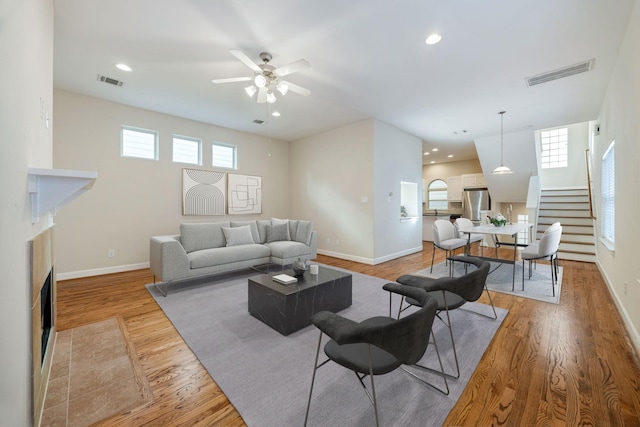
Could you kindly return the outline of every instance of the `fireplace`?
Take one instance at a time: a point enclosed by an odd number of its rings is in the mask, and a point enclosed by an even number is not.
[[[53,297],[52,280],[53,271],[51,270],[47,276],[40,292],[41,320],[41,354],[41,364],[44,362],[49,342],[50,335],[54,325]]]
[[[56,334],[56,298],[55,259],[53,251],[53,227],[49,227],[30,241],[31,253],[31,273],[32,351],[33,424],[39,426],[51,367]]]

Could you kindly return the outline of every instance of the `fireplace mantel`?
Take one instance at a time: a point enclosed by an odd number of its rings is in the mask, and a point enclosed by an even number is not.
[[[91,189],[97,178],[97,172],[56,169],[47,169],[29,168],[28,173],[29,192],[31,197],[31,201],[32,223],[37,222],[38,218],[45,212],[50,211],[52,215],[56,214],[57,210],[87,191]]]

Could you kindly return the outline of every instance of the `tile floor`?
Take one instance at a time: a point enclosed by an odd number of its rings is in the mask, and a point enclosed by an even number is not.
[[[130,349],[122,331],[119,319],[114,318],[57,333],[52,366],[44,407],[41,426],[86,426],[111,416],[146,404],[151,393],[144,392],[149,385],[140,373],[139,362],[132,351],[133,361],[130,356]]]

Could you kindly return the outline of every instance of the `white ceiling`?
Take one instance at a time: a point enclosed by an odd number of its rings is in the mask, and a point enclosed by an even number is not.
[[[182,117],[290,141],[366,118],[375,118],[423,138],[425,149],[440,148],[427,158],[439,162],[477,158],[473,140],[500,133],[499,111],[506,110],[504,125],[505,133],[563,125],[596,119],[634,0],[395,0],[235,0],[111,0],[104,2],[80,0],[55,0],[54,87]],[[291,92],[272,105],[258,104],[243,91],[247,83],[213,84],[210,79],[252,75],[250,70],[228,52],[232,48],[240,49],[259,63],[259,52],[270,51],[275,67],[303,58],[310,62],[312,68],[287,76],[287,80],[313,91],[307,98]],[[591,59],[596,59],[593,71],[528,88],[524,78]],[[97,82],[98,73],[125,82],[122,88]],[[441,43],[429,47],[423,40],[434,31],[443,35]],[[132,72],[119,71],[114,65],[123,62],[134,68]],[[269,107],[282,113],[278,119],[269,115]],[[255,118],[268,121],[262,126],[252,123]]]

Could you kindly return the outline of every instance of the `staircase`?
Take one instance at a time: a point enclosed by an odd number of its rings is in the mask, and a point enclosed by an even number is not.
[[[563,228],[558,254],[558,259],[592,262],[596,262],[595,251],[595,240],[593,220],[590,213],[588,189],[584,188],[566,189],[546,189],[541,190],[540,200],[538,212],[536,239],[540,239],[546,228],[554,222],[560,222]]]

